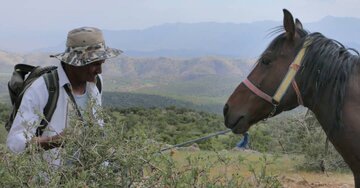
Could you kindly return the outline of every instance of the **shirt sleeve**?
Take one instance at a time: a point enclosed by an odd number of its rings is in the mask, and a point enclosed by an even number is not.
[[[19,153],[25,151],[26,143],[30,141],[35,134],[37,128],[40,124],[41,117],[43,117],[43,110],[46,104],[48,98],[48,94],[47,90],[46,85],[43,78],[36,80],[25,92],[22,99],[21,103],[8,135],[6,144],[11,151],[15,153]]]

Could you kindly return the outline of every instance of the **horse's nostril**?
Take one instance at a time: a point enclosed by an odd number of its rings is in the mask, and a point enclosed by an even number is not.
[[[223,115],[226,116],[226,114],[227,114],[229,109],[229,105],[227,104],[225,104],[223,110]]]

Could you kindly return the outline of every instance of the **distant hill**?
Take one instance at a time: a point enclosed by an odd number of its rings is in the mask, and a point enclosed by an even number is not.
[[[124,50],[127,55],[131,56],[154,57],[162,56],[181,57],[216,56],[222,56],[242,58],[256,58],[273,37],[268,35],[271,31],[271,29],[282,24],[281,22],[269,21],[262,21],[250,23],[216,23],[212,22],[196,23],[170,23],[139,30],[120,30],[114,31],[105,29],[104,34],[109,45]],[[10,36],[6,31],[0,31],[0,49],[16,51],[20,50],[30,52],[38,51],[50,53],[60,52],[64,51],[64,45],[67,31],[26,32],[24,29],[24,32],[18,31]],[[331,38],[335,39],[349,47],[360,49],[360,39],[357,34],[360,33],[360,19],[353,18],[326,17],[319,21],[310,23],[303,23],[304,27],[311,32],[320,32]]]
[[[268,30],[276,25],[276,22],[259,22],[255,23],[244,23],[240,24],[224,23],[198,23],[188,24],[184,23],[166,24],[149,28],[144,30],[136,31],[131,30],[125,31],[105,31],[106,37],[110,38],[109,45],[121,47],[130,55],[145,56],[179,56],[186,57],[214,55],[236,57],[252,57],[258,54],[258,48],[264,46],[264,38]]]
[[[124,54],[116,58],[110,59],[105,65],[105,69],[104,71],[118,77],[137,77],[144,78],[161,76],[162,77],[170,77],[168,76],[183,77],[201,74],[212,74],[216,75],[218,74],[222,75],[227,74],[242,74],[247,73],[249,66],[255,62],[250,59],[239,59],[216,56],[210,56],[191,58],[161,57],[131,57]],[[8,52],[0,50],[0,67],[1,65],[0,73],[7,73],[12,71],[14,65],[20,63],[45,66],[46,65],[59,65],[59,60],[49,57],[51,53],[40,53],[42,52],[24,54]]]
[[[227,98],[235,88],[244,78],[249,72],[254,61],[252,60],[235,59],[219,57],[180,58],[167,58],[163,57],[155,58],[138,58],[122,57],[111,60],[109,63],[104,64],[104,80],[107,80],[104,86],[106,91],[132,92],[165,96],[188,101],[198,104],[219,103],[223,104]]]
[[[0,67],[1,65],[0,73],[11,73],[13,70],[14,65],[21,63],[27,64],[38,65],[53,65],[58,64],[58,61],[52,58],[49,58],[49,53],[42,52],[30,53],[23,54],[21,53],[5,52],[7,51],[0,50]]]
[[[108,44],[121,48],[128,54],[134,56],[173,56],[188,57],[213,55],[233,57],[250,58],[256,58],[264,49],[273,37],[269,34],[273,28],[282,25],[282,22],[268,21],[261,21],[259,22],[233,24],[235,23],[191,23],[193,24],[182,23],[166,24],[142,30],[110,31],[104,31],[105,35],[110,39]],[[303,23],[304,27],[311,32],[320,32],[329,37],[337,40],[347,46],[360,49],[360,39],[358,35],[360,31],[360,19],[352,18],[326,17],[318,22],[308,23]]]
[[[139,78],[145,79],[148,78],[163,78],[170,79],[175,78],[190,79],[195,76],[204,75],[243,75],[248,73],[249,68],[254,62],[254,60],[238,59],[219,57],[212,56],[192,58],[181,58],[159,57],[137,58],[125,56],[121,56],[114,59],[110,59],[108,63],[104,64],[104,73],[112,77]]]
[[[116,92],[137,93],[160,96],[188,102],[179,106],[191,106],[195,109],[207,108],[206,105],[214,106],[221,111],[222,106],[227,98],[235,88],[248,73],[254,61],[250,60],[219,57],[212,56],[192,58],[149,57],[130,57],[122,54],[122,56],[112,59],[105,63],[103,69],[104,89],[106,91]],[[48,65],[53,64],[58,65],[59,61],[49,58],[49,53],[18,54],[6,52],[0,53],[0,66],[4,67],[0,71],[0,100],[7,99],[7,82],[10,78],[14,65],[18,63],[26,63],[36,65]],[[162,102],[158,104],[164,103],[168,104],[170,102],[166,100]],[[152,100],[156,102],[161,100]],[[205,110],[213,112],[213,110]]]
[[[222,114],[223,104],[213,104],[197,105],[193,103],[185,101],[177,100],[167,97],[157,95],[153,95],[136,93],[114,92],[104,92],[103,97],[103,105],[106,107],[115,107],[120,109],[124,109],[136,107],[147,108],[163,108],[175,106],[177,107],[184,108],[213,113]]]
[[[310,23],[304,26],[310,27],[307,29],[311,29],[312,32],[319,31],[326,36],[330,38],[332,38],[342,43],[348,47],[356,48],[359,52],[360,50],[360,39],[359,35],[360,31],[360,19],[356,18],[346,17],[338,18],[340,17],[327,16],[319,22],[314,23]]]

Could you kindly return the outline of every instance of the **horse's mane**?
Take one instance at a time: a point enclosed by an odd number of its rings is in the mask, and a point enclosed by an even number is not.
[[[327,38],[319,32],[311,33],[305,30],[297,28],[297,32],[302,39],[302,44],[296,48],[299,52],[305,40],[311,39],[311,43],[307,48],[307,50],[303,60],[302,66],[298,74],[302,74],[302,80],[301,93],[306,93],[309,85],[315,85],[315,89],[312,101],[314,106],[316,106],[318,101],[328,92],[330,87],[332,93],[328,99],[329,104],[335,108],[329,116],[335,117],[334,126],[338,128],[341,124],[341,115],[344,99],[347,80],[351,74],[354,67],[355,66],[360,64],[360,59],[359,54],[356,50],[347,48],[342,44],[335,40]],[[276,38],[270,43],[267,49],[264,53],[271,49],[272,52],[276,53],[280,53],[281,47],[284,43],[286,39],[286,34],[282,26],[274,28],[270,35],[278,34]],[[264,57],[263,53],[258,62]]]
[[[312,99],[314,107],[321,97],[326,96],[326,92],[329,92],[329,88],[331,88],[331,92],[328,103],[334,107],[333,113],[335,113],[335,126],[337,127],[341,125],[341,115],[344,99],[347,80],[351,74],[354,67],[360,63],[359,53],[355,50],[346,48],[339,42],[335,40],[327,38],[320,33],[311,33],[302,39],[311,39],[311,43],[307,48],[303,61],[302,70],[298,73],[302,74],[306,74],[303,79],[302,93],[306,92],[307,85],[315,84],[315,94]],[[351,53],[352,50],[355,53]]]

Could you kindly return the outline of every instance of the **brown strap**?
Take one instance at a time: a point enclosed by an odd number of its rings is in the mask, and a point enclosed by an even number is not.
[[[293,80],[292,83],[293,88],[297,96],[298,104],[304,106],[301,94],[298,86],[295,80]]]

